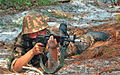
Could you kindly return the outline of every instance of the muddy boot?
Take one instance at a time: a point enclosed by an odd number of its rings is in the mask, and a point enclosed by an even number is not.
[[[104,41],[108,39],[109,37],[109,35],[103,32],[89,31],[84,35],[80,36],[79,38],[81,41],[77,43],[76,42],[76,46],[78,53],[80,53],[87,49],[89,47],[95,43],[93,42],[100,41]]]
[[[109,38],[109,35],[103,32],[91,31],[89,31],[85,34],[88,35],[92,36],[95,41],[104,41]]]

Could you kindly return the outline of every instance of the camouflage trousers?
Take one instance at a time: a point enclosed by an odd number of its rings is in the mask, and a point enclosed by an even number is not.
[[[70,43],[66,51],[67,52],[66,56],[69,56],[81,53],[89,47],[94,44],[94,40],[92,36],[90,35],[85,35],[87,34],[81,36],[77,39],[80,39],[80,42],[72,43]]]

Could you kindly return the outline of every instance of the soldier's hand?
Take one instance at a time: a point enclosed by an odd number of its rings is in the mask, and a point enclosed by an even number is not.
[[[48,47],[52,49],[56,49],[57,47],[57,43],[56,38],[55,40],[53,36],[50,36],[49,40],[48,41]]]
[[[44,49],[44,47],[41,47],[44,45],[41,43],[36,43],[34,47],[32,48],[34,55],[39,55],[37,54],[43,53]]]

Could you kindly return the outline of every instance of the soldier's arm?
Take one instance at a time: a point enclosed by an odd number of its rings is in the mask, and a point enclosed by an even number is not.
[[[16,60],[16,61],[13,66],[13,68],[16,72],[17,70],[18,72],[22,70],[22,67],[27,65],[30,60],[32,59],[34,55],[37,55],[43,52],[44,48],[39,46],[44,45],[40,43],[36,43],[36,45],[30,50],[25,54]]]

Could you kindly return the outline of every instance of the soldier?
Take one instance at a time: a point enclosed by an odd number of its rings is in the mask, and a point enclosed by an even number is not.
[[[46,28],[49,28],[45,18],[40,14],[36,12],[32,12],[28,14],[24,17],[23,22],[22,34],[21,32],[19,36],[18,36],[14,45],[14,51],[13,49],[14,56],[13,60],[11,62],[11,71],[16,72],[22,72],[26,71],[21,68],[24,66],[28,66],[32,65],[34,67],[39,68],[40,66],[40,61],[39,54],[40,54],[44,53],[44,57],[42,58],[45,65],[48,60],[47,55],[48,51],[47,49],[50,49],[51,50],[53,55],[52,55],[55,59],[53,60],[58,61],[57,53],[58,51],[58,44],[56,40],[53,36],[50,36],[50,39],[48,40],[46,51],[44,51],[44,48],[42,43],[38,43],[34,44],[34,40],[33,39],[37,37],[39,35],[46,35],[52,32]],[[72,55],[74,54],[81,53],[81,51],[83,51],[87,48],[94,43],[97,37],[94,37],[96,36],[91,34],[93,33],[97,33],[95,32],[90,33],[92,32],[88,33],[84,35],[79,37],[79,40],[80,38],[81,42],[79,42],[74,45],[70,44],[67,50],[67,52],[66,56]],[[98,37],[97,41],[99,39]],[[72,47],[75,46],[77,47]],[[64,24],[63,22],[62,24]],[[103,34],[105,33],[101,33]],[[101,35],[103,36],[105,35]]]
[[[37,35],[44,35],[49,34],[48,29],[47,31],[48,24],[46,23],[46,19],[40,14],[36,12],[32,12],[28,14],[24,17],[23,24],[22,33],[20,34],[16,40],[15,45],[14,43],[14,48],[13,53],[14,51],[14,57],[11,64],[11,71],[17,72],[21,72],[22,71],[22,67],[24,66],[28,66],[26,65],[31,64],[33,66],[38,68],[39,67],[40,67],[39,63],[39,59],[38,54],[39,54],[43,53],[44,47],[41,47],[44,45],[41,43],[36,43],[34,46],[32,42],[34,41],[33,40],[31,40],[37,37]],[[50,48],[55,50],[53,51],[56,51],[57,45],[56,39],[53,38],[53,36],[51,36],[48,42],[49,49]],[[46,60],[46,56],[42,59],[44,59],[44,63],[45,63],[47,59]],[[52,45],[50,44],[52,41]]]

